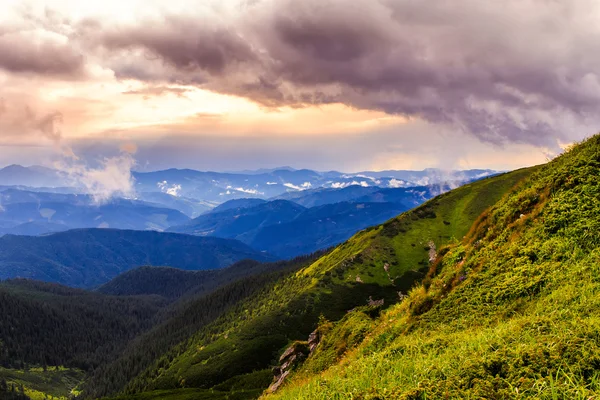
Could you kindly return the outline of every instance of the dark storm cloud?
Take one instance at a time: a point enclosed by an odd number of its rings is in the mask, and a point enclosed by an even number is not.
[[[84,76],[84,57],[68,43],[57,43],[57,41],[46,38],[36,38],[26,32],[0,32],[0,69],[17,74],[33,74],[51,77],[80,78]]]
[[[598,7],[590,0],[510,0],[503,2],[483,2],[479,0],[417,2],[410,0],[281,0],[252,2],[236,17],[215,19],[181,15],[143,21],[133,26],[105,26],[82,33],[87,40],[107,52],[117,76],[138,79],[154,85],[162,81],[192,84],[220,92],[243,96],[268,106],[317,104],[339,102],[358,108],[373,109],[425,120],[435,124],[448,124],[487,140],[500,142],[504,140],[546,144],[565,136],[561,132],[573,121],[591,126],[599,122],[597,110],[600,105],[600,36]]]
[[[112,50],[129,50],[141,48],[145,50],[144,57],[149,60],[153,60],[169,64],[179,70],[192,72],[199,69],[207,72],[212,75],[221,75],[229,66],[256,61],[256,57],[249,45],[233,30],[223,26],[216,26],[210,21],[191,19],[184,16],[170,16],[157,23],[150,23],[137,26],[109,28],[96,38],[105,47]]]
[[[357,107],[382,109],[387,112],[419,117],[434,123],[453,123],[470,132],[490,140],[506,139],[541,142],[550,137],[554,127],[551,113],[567,112],[583,118],[596,114],[600,99],[597,92],[585,89],[598,85],[599,57],[594,49],[600,41],[596,31],[593,36],[581,37],[580,21],[562,12],[561,2],[538,1],[494,3],[495,7],[483,2],[423,2],[402,1],[345,3],[331,0],[327,1],[289,2],[273,10],[263,35],[268,54],[277,61],[274,78],[291,84],[300,91],[324,85],[334,86],[329,101],[340,101]],[[291,92],[291,101],[299,99]]]

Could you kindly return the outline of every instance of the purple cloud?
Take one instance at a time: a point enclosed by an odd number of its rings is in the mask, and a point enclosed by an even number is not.
[[[313,104],[340,103],[356,108],[379,110],[467,132],[483,140],[500,143],[506,141],[548,145],[569,136],[565,131],[575,126],[594,126],[600,122],[597,111],[600,105],[600,26],[597,22],[600,10],[594,0],[509,0],[502,2],[484,2],[477,0],[416,2],[411,0],[284,0],[272,1],[245,2],[236,14],[220,16],[172,15],[125,24],[88,20],[73,25],[72,41],[87,49],[103,66],[114,71],[116,78],[144,81],[151,88],[171,83],[196,86],[223,93],[242,96],[270,107],[286,105],[300,107]],[[21,53],[11,46],[12,56],[0,56],[0,67],[17,72],[60,73],[64,71],[77,72],[81,67],[81,56],[67,48],[28,45]],[[48,58],[47,50],[57,54]],[[3,44],[0,36],[0,55]]]
[[[0,70],[4,70],[12,73],[41,75],[50,77],[73,78],[82,78],[84,74],[84,67],[85,61],[83,55],[74,49],[72,45],[45,38],[37,38],[30,34],[17,31],[0,33]]]

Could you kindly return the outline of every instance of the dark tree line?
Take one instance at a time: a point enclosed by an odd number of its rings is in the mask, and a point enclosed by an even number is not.
[[[119,392],[135,377],[162,357],[173,347],[191,337],[200,329],[220,316],[231,307],[282,276],[321,256],[321,252],[314,255],[299,257],[294,260],[263,264],[248,260],[239,262],[228,268],[215,272],[203,271],[190,280],[171,269],[141,269],[111,288],[124,295],[114,295],[69,288],[61,285],[18,279],[0,282],[0,367],[24,369],[30,367],[62,366],[78,368],[88,372],[89,376],[85,390],[85,396],[94,398]],[[9,384],[0,397],[10,392],[10,399],[20,399]],[[184,278],[178,288],[177,278]],[[164,273],[172,275],[166,279]]]
[[[0,283],[0,366],[23,369],[29,366],[52,366],[61,365],[78,368],[89,371],[108,360],[112,354],[121,350],[126,343],[142,331],[151,327],[154,316],[165,302],[161,298],[141,297],[122,297],[108,296],[71,289],[56,285],[20,280]]]

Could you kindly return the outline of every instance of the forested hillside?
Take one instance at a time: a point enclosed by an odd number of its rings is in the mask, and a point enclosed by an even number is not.
[[[86,370],[90,370],[109,360],[113,353],[120,351],[128,341],[144,330],[152,326],[152,319],[158,311],[166,303],[161,297],[126,297],[106,296],[53,284],[22,280],[11,280],[0,283],[0,344],[0,366],[21,369],[29,365],[42,367],[47,366],[65,366]]]
[[[169,266],[183,269],[196,270],[222,268],[244,259],[252,259],[262,261],[273,260],[270,256],[256,251],[239,241],[212,237],[205,238],[178,234],[149,231],[140,231],[105,229],[79,229],[38,237],[7,235],[0,238],[0,279],[20,277],[59,283],[75,287],[90,288],[105,283],[125,271],[142,265]]]
[[[111,295],[159,295],[170,301],[193,297],[215,288],[249,276],[258,274],[287,266],[289,262],[262,263],[253,260],[247,259],[235,263],[226,268],[210,270],[190,271],[167,267],[140,267],[122,274],[97,289],[98,292]],[[319,252],[312,255],[305,256],[289,261],[293,265],[297,265],[299,260],[313,259],[323,252]]]
[[[143,267],[120,276],[94,292],[70,288],[56,284],[20,279],[4,281],[0,286],[0,383],[7,381],[6,396],[48,396],[63,398],[81,394],[82,384],[85,379],[86,397],[98,395],[123,385],[140,370],[219,316],[233,304],[262,288],[266,282],[277,280],[281,275],[297,269],[317,258],[319,253],[286,262],[262,263],[251,260],[243,260],[227,268],[208,271],[184,271],[171,268]]]
[[[201,331],[214,321],[251,297],[264,295],[273,284],[283,277],[309,264],[317,258],[318,254],[298,258],[293,260],[266,264],[258,264],[244,261],[225,269],[217,277],[212,291],[206,287],[207,281],[203,281],[198,287],[192,289],[176,303],[162,311],[162,321],[154,326],[152,330],[140,336],[130,343],[127,347],[115,360],[96,369],[84,387],[85,397],[97,397],[121,391],[138,374],[153,365],[162,365],[171,357],[185,350],[190,340],[195,336],[196,332]],[[130,287],[136,287],[140,281],[131,282]],[[223,283],[230,282],[214,290],[218,283]],[[159,270],[158,274],[164,274],[165,270]],[[141,287],[147,287],[142,281]]]

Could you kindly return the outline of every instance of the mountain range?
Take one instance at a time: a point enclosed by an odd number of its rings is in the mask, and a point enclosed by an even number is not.
[[[230,207],[228,201],[211,212],[200,216],[182,225],[169,228],[169,231],[204,236],[212,236],[237,239],[260,251],[283,258],[289,258],[327,248],[344,241],[361,229],[380,223],[410,208],[406,203],[378,202],[350,202],[346,201],[307,208],[292,201],[283,200],[265,201],[256,199],[259,203],[255,201],[232,200],[237,207]],[[420,204],[422,201],[419,193],[419,199],[411,199],[416,204]]]
[[[600,217],[600,134],[572,148],[549,163],[477,180],[440,194],[430,191],[431,198],[414,206],[405,203],[407,192],[348,190],[349,201],[333,195],[335,202],[318,204],[313,192],[294,199],[237,200],[182,224],[198,235],[217,232],[256,241],[267,228],[270,239],[287,236],[275,229],[299,222],[288,231],[299,231],[324,209],[329,216],[390,204],[402,204],[409,209],[379,224],[363,228],[333,248],[287,261],[267,262],[240,260],[232,266],[211,271],[190,271],[160,267],[129,268],[92,291],[27,280],[13,280],[0,284],[0,340],[0,379],[23,387],[22,395],[57,395],[75,393],[82,399],[279,399],[354,398],[368,399],[447,398],[593,398],[600,389],[599,297]],[[202,240],[210,237],[158,232],[135,232],[147,235],[176,235],[180,241]],[[155,243],[146,249],[171,254],[175,248]],[[77,236],[78,230],[28,239],[45,239],[64,234]],[[91,235],[102,235],[110,230],[95,229]],[[38,320],[44,330],[30,329]],[[46,255],[66,240],[56,241]],[[14,248],[30,248],[31,244],[17,244]]]
[[[96,205],[90,196],[79,194],[68,194],[26,191],[14,189],[5,189],[0,192],[0,233],[7,233],[37,235],[77,228],[87,228],[91,227],[148,230],[163,230],[172,225],[185,223],[190,218],[179,211],[156,204],[133,200],[115,198],[106,203]]]
[[[496,172],[490,170],[444,171],[432,169],[421,171],[389,171],[385,173],[367,173],[349,174],[338,172],[321,172],[304,169],[297,170],[279,169],[258,173],[237,174],[170,169],[163,171],[134,173],[137,192],[153,191],[158,187],[182,196],[221,203],[231,199],[249,197],[268,199],[289,192],[301,192],[308,189],[323,188],[342,188],[350,186],[393,188],[429,185],[434,185],[454,181],[467,181],[492,175]]]
[[[335,320],[344,315],[346,311],[363,303],[365,298],[383,296],[392,304],[397,297],[396,289],[385,285],[390,279],[368,282],[370,275],[359,273],[361,284],[350,270],[344,285],[333,284],[334,275],[320,273],[335,265],[346,270],[362,249],[373,256],[382,253],[389,254],[385,243],[402,233],[385,228],[365,229],[349,242],[323,253],[272,264],[244,261],[224,270],[198,272],[146,267],[130,270],[99,287],[95,295],[102,299],[155,299],[161,303],[142,303],[135,307],[148,307],[136,315],[146,315],[127,334],[136,338],[111,341],[114,352],[103,350],[101,357],[90,358],[84,347],[65,352],[60,360],[53,356],[54,363],[61,362],[71,374],[87,381],[80,389],[83,397],[94,398],[121,393],[126,398],[152,398],[200,398],[256,398],[272,379],[271,367],[279,351],[295,338],[303,338],[313,329],[319,315]],[[409,214],[416,227],[433,221],[442,241],[464,234],[468,229],[468,221],[474,220],[480,211],[501,197],[506,190],[529,172],[524,171],[478,181],[446,194],[433,209],[422,206]],[[215,210],[213,214],[244,213],[244,217],[217,218],[209,213],[215,228],[225,231],[237,226],[247,230],[252,224],[234,223],[241,218],[255,218],[258,210],[265,209],[272,213],[263,228],[275,229],[283,219],[290,218],[300,226],[322,215],[342,215],[392,203],[385,201],[356,202],[346,201],[307,208],[289,200],[257,201],[240,200]],[[14,296],[18,293],[21,304],[42,297],[53,303],[63,301],[53,296],[72,296],[70,289],[55,286],[50,290],[31,281],[16,281],[3,288]],[[426,229],[398,259],[422,270],[428,258],[423,242],[432,232]],[[58,390],[67,390],[72,380],[48,367],[47,372],[32,373],[18,378],[28,387],[41,389],[33,380],[35,374],[53,376]],[[21,359],[23,364],[13,365],[4,374],[15,379],[11,370],[40,359],[40,353],[29,353],[18,350],[19,342],[11,341],[12,359]],[[181,389],[181,379],[174,384],[171,373],[176,369],[181,372],[187,388]],[[107,308],[106,320],[122,318],[113,308]],[[84,320],[90,313],[72,309],[68,313]],[[78,236],[76,230],[31,239],[44,239],[58,235]],[[207,345],[199,360],[188,356]],[[158,249],[172,254],[164,245],[153,245]],[[419,279],[424,272],[415,272],[410,279]],[[206,237],[178,235],[185,238],[210,239]],[[381,240],[363,241],[375,234]],[[21,344],[26,342],[30,336],[20,335]],[[111,230],[95,229],[92,234],[103,233]],[[157,232],[137,232],[156,235],[170,235]],[[82,375],[76,371],[87,363]],[[64,329],[57,323],[54,332]],[[212,360],[205,364],[205,356]],[[31,247],[24,243],[18,247]],[[409,260],[417,261],[416,267]]]
[[[336,172],[321,173],[308,170],[276,169],[243,175],[235,174],[208,173],[190,170],[171,170],[136,174],[137,199],[113,198],[99,204],[95,198],[82,192],[81,188],[58,187],[54,188],[45,187],[36,189],[21,185],[0,187],[0,234],[10,234],[34,236],[85,228],[100,228],[165,231],[197,235],[237,239],[261,252],[280,258],[289,258],[316,251],[341,243],[359,230],[386,220],[425,201],[430,198],[459,184],[453,181],[441,182],[433,185],[392,188],[385,188],[354,182],[348,187],[322,187],[311,189],[312,184],[293,188],[283,185],[286,191],[277,190],[275,198],[242,197],[225,201],[226,197],[220,196],[221,202],[183,196],[178,188],[183,184],[176,184],[177,190],[165,183],[167,178],[178,177],[194,187],[193,196],[206,196],[205,190],[216,183],[207,183],[208,177],[244,181],[276,176],[285,182],[313,178],[318,182],[344,175]],[[4,175],[16,170],[25,183],[34,183],[51,175],[60,178],[60,173],[46,168],[10,166]],[[420,178],[434,175],[434,169],[420,173],[396,171],[398,176]],[[461,174],[472,178],[488,174],[492,171],[472,170]],[[378,178],[369,180],[372,185],[387,184]],[[245,193],[252,197],[256,193]],[[164,179],[151,184],[156,179]]]
[[[319,206],[341,202],[388,202],[402,204],[408,209],[416,206],[436,195],[437,195],[468,182],[467,180],[462,182],[448,182],[426,186],[414,186],[406,188],[383,188],[376,186],[367,187],[358,185],[353,185],[343,188],[321,188],[296,192],[289,192],[278,196],[274,199],[280,199],[292,201],[306,207],[310,207]]]
[[[62,174],[58,171],[50,168],[39,166],[34,166],[26,167],[13,164],[0,169],[0,184],[5,186],[18,185],[33,187],[52,187],[71,186],[71,184],[66,176]]]
[[[267,199],[287,193],[319,188],[341,188],[353,186],[391,188],[434,185],[457,181],[462,182],[478,179],[495,174],[495,171],[478,169],[459,171],[446,171],[435,169],[428,169],[421,171],[395,171],[348,173],[333,171],[325,172],[303,169],[283,168],[259,171],[245,171],[241,173],[230,173],[192,170],[193,169],[169,169],[160,171],[144,172],[134,171],[132,175],[135,182],[135,190],[139,199],[146,200],[150,197],[157,197],[156,192],[169,194],[174,197],[201,201],[207,208],[232,199],[249,197]],[[71,191],[75,193],[82,190],[77,183],[60,171],[38,166],[26,167],[12,165],[0,169],[0,186],[19,186],[26,188],[57,188],[72,187]],[[200,205],[190,210],[190,217],[193,213],[204,211]]]
[[[91,288],[103,284],[120,274],[135,267],[144,265],[169,266],[185,269],[200,270],[222,268],[244,259],[252,259],[262,261],[270,260],[272,257],[259,252],[238,241],[211,237],[201,237],[160,232],[106,229],[78,229],[39,237],[29,236],[6,235],[0,238],[0,279],[14,278],[19,277],[59,283],[75,287]]]

